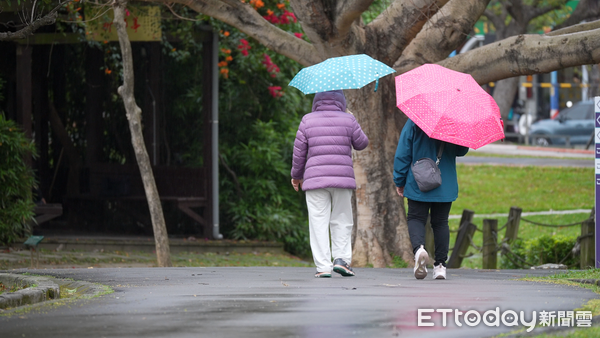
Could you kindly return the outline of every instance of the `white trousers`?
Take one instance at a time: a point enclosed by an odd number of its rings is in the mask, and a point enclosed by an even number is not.
[[[332,260],[332,253],[334,260],[339,258],[343,259],[346,263],[351,264],[352,257],[351,238],[353,223],[353,219],[351,201],[352,193],[352,189],[327,188],[322,189],[310,190],[305,192],[309,217],[310,242],[313,258],[318,272],[331,272],[333,267]],[[330,232],[331,234],[331,251],[330,248]]]

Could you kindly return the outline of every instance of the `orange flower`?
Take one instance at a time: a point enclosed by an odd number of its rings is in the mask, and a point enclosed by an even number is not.
[[[174,48],[173,47],[172,52],[174,52],[178,49]]]
[[[258,9],[264,7],[264,2],[261,0],[250,0],[250,4],[256,9]]]
[[[233,59],[233,57],[231,56],[229,56],[224,59],[227,61],[232,61]]]
[[[218,63],[218,67],[223,67],[227,66],[227,62],[226,61],[222,61]]]
[[[222,68],[220,71],[220,72],[223,76],[224,78],[228,78],[229,69],[225,68]]]
[[[225,31],[223,35],[226,37],[227,37],[231,34],[227,31]]]
[[[109,75],[110,74],[113,72],[109,69],[107,67],[105,70],[105,74]]]
[[[104,40],[103,43],[106,44],[109,42],[106,40]]]
[[[281,4],[277,4],[277,6],[280,10],[281,9],[285,8],[285,4],[279,3]]]
[[[269,9],[268,8],[267,13],[269,16],[275,13],[271,10]]]

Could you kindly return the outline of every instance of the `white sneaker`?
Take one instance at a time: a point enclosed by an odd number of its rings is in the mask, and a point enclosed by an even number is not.
[[[427,252],[424,248],[422,244],[421,246],[417,251],[415,255],[414,275],[416,279],[424,279],[427,275],[427,270],[426,265],[429,257]]]
[[[446,279],[446,267],[441,264],[434,266],[434,271],[433,278],[436,279]]]

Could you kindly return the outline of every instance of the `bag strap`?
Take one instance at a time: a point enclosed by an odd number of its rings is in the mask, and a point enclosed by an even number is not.
[[[441,159],[444,148],[445,142],[441,141],[441,144],[437,154],[437,158],[436,165],[439,165],[439,163]]]

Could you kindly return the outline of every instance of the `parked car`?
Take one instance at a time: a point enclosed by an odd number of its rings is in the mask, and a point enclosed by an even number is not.
[[[529,132],[533,143],[540,146],[559,145],[565,145],[568,136],[570,145],[583,144],[587,144],[595,128],[594,120],[595,114],[593,100],[579,102],[569,108],[562,110],[555,119],[545,119],[537,121],[532,124]]]

